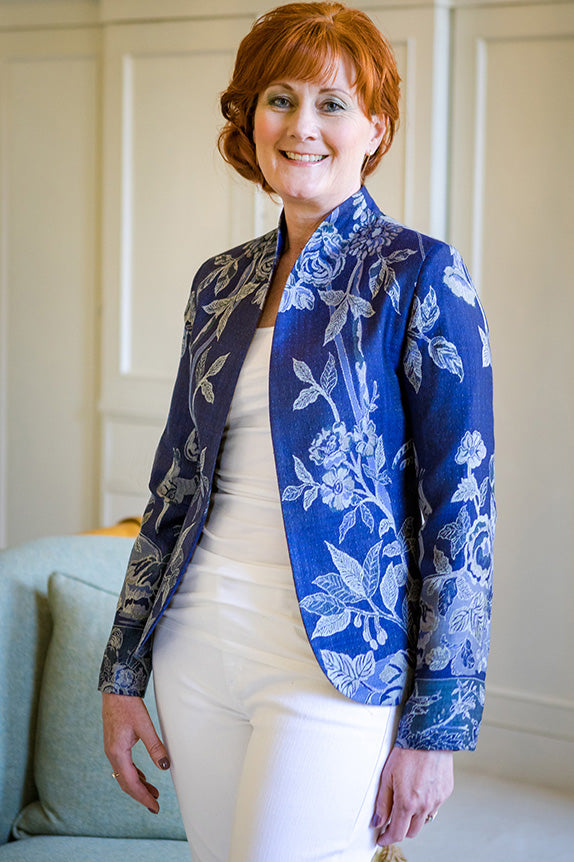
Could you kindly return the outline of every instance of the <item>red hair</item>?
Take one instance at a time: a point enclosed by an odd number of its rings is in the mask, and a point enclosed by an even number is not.
[[[300,2],[281,6],[261,16],[239,45],[232,79],[220,99],[221,109],[226,122],[219,136],[219,148],[223,158],[244,177],[259,184],[267,191],[271,191],[258,166],[253,139],[253,119],[259,93],[274,81],[285,78],[308,81],[322,81],[334,75],[341,59],[350,58],[355,74],[354,84],[361,107],[367,117],[375,116],[386,119],[385,133],[380,145],[363,166],[362,178],[373,172],[391,145],[398,124],[399,114],[400,79],[391,46],[366,14],[337,2]]]

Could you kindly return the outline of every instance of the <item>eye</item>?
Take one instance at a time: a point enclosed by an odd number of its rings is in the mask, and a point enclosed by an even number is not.
[[[333,99],[328,99],[323,102],[321,106],[322,110],[328,113],[336,113],[345,110],[345,106],[341,101]]]
[[[288,109],[291,105],[291,100],[286,96],[282,94],[269,95],[266,102],[272,107],[277,108],[281,110]]]

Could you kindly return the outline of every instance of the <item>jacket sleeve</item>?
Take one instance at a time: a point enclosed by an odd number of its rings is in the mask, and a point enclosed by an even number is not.
[[[192,357],[190,348],[192,323],[194,314],[194,288],[186,309],[185,326],[180,361],[167,421],[155,455],[149,485],[151,495],[143,516],[142,527],[132,550],[123,587],[119,599],[113,626],[101,666],[99,685],[100,691],[143,697],[151,672],[151,640],[142,647],[141,642],[144,629],[165,570],[180,533],[190,502],[197,490],[199,459],[196,434],[189,407]]]
[[[406,410],[411,429],[418,483],[421,527],[418,537],[418,572],[411,591],[418,618],[414,687],[404,707],[397,738],[398,747],[454,750],[475,748],[483,710],[492,592],[492,551],[496,515],[494,500],[494,449],[491,364],[486,319],[464,263],[456,250],[440,242],[428,252],[420,269],[411,306],[402,364]]]

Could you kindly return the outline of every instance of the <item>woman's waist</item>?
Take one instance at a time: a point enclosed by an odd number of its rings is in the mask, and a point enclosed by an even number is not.
[[[228,494],[219,490],[212,495],[212,503],[208,518],[198,543],[199,547],[223,559],[240,563],[268,566],[290,566],[284,525],[279,499],[263,499],[245,494]]]

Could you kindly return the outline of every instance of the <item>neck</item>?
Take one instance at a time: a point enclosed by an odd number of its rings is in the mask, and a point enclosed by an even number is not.
[[[284,208],[285,221],[287,230],[286,241],[283,251],[296,259],[314,232],[328,214],[326,213],[319,215],[313,214],[306,217],[299,214],[295,216]]]

